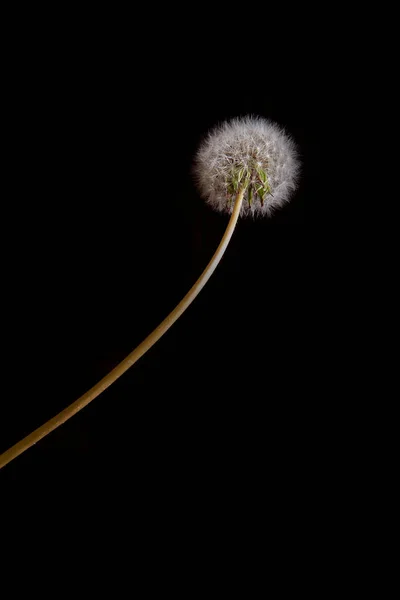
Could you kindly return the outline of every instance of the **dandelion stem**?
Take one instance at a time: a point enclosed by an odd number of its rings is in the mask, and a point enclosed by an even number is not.
[[[66,408],[5,452],[0,457],[0,469],[10,462],[58,427],[64,423],[97,397],[121,376],[143,356],[166,332],[185,311],[206,284],[218,265],[230,241],[239,216],[245,190],[245,185],[238,190],[232,214],[222,239],[214,255],[206,268],[199,278],[186,295],[176,307],[148,337],[110,372],[81,397]]]

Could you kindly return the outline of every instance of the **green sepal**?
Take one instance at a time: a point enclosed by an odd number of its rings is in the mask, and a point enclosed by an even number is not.
[[[252,186],[249,186],[248,191],[248,199],[249,207],[251,207],[253,200],[253,190]]]

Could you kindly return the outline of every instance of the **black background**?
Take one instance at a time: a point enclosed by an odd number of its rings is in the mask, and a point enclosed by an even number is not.
[[[306,322],[310,296],[307,268],[305,206],[317,196],[321,102],[315,82],[315,55],[304,50],[308,34],[292,14],[289,27],[258,33],[250,23],[216,21],[209,15],[186,15],[179,23],[158,13],[156,30],[143,18],[131,17],[125,29],[122,16],[107,24],[107,15],[76,20],[71,28],[58,19],[44,35],[34,34],[19,58],[13,117],[22,169],[16,185],[12,231],[13,284],[5,299],[17,309],[11,353],[13,368],[4,375],[11,391],[2,406],[0,451],[6,449],[84,393],[141,342],[177,304],[206,266],[220,240],[228,219],[212,211],[199,196],[190,173],[194,155],[206,131],[225,119],[252,113],[282,124],[297,143],[302,163],[300,187],[290,203],[270,219],[240,221],[221,264],[199,297],[173,327],[134,367],[83,411],[6,467],[2,473],[10,481],[50,481],[67,486],[130,480],[150,503],[175,491],[206,496],[220,488],[264,485],[267,477],[289,479],[295,487],[303,478],[302,462],[309,451],[308,436],[317,405],[308,392],[313,367]]]

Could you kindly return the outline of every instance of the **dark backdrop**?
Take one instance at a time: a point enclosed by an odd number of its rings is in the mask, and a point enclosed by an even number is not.
[[[0,451],[6,449],[84,393],[141,342],[176,305],[203,270],[219,242],[229,219],[213,212],[198,195],[191,174],[193,156],[206,131],[224,119],[249,114],[269,118],[286,127],[299,146],[303,171],[299,188],[291,202],[270,219],[240,221],[223,260],[199,297],[166,335],[114,385],[79,414],[4,469],[10,480],[56,480],[70,484],[105,477],[118,481],[126,475],[152,498],[174,489],[203,494],[232,481],[264,482],[269,473],[283,471],[296,486],[302,477],[301,462],[309,450],[307,440],[317,406],[307,392],[313,377],[306,316],[311,301],[307,271],[305,203],[316,197],[319,162],[319,98],[313,85],[312,64],[303,49],[306,34],[299,35],[294,18],[291,29],[254,41],[251,30],[247,36],[221,36],[216,23],[205,21],[199,28],[187,27],[179,34],[167,28],[161,36],[136,36],[145,24],[137,22],[133,33],[119,34],[118,27],[75,26],[73,35],[57,27],[44,40],[37,35],[29,52],[23,52],[15,108],[23,165],[21,193],[15,200],[13,285],[7,300],[19,306],[11,354],[15,368],[5,375],[11,391],[2,406]]]

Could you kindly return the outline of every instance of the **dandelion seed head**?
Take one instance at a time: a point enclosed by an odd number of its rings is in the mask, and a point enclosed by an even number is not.
[[[282,127],[271,121],[258,117],[248,116],[227,121],[213,129],[204,140],[196,155],[194,163],[194,174],[200,193],[207,203],[220,212],[231,213],[233,209],[233,201],[240,187],[245,189],[244,197],[241,209],[241,216],[271,215],[273,211],[289,201],[297,187],[300,169],[300,164],[295,143]]]

